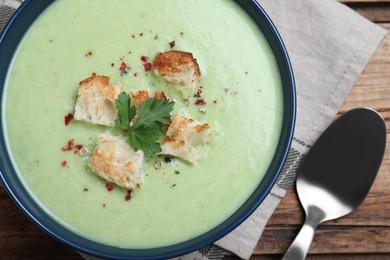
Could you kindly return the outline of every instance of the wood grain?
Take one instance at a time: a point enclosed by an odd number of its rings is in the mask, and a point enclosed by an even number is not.
[[[1,204],[0,225],[0,259],[27,259],[31,258],[42,259],[71,259],[77,260],[83,259],[75,251],[61,244],[45,233],[33,224],[16,206],[2,187],[0,185],[0,200]]]

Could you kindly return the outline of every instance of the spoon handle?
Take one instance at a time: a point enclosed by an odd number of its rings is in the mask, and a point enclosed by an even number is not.
[[[314,236],[315,230],[312,226],[306,223],[305,223],[301,229],[298,235],[290,246],[289,248],[283,257],[282,260],[304,260],[309,249]]]
[[[314,237],[315,231],[323,219],[323,211],[315,207],[309,207],[307,216],[305,222],[297,236],[281,260],[303,260],[306,256]]]

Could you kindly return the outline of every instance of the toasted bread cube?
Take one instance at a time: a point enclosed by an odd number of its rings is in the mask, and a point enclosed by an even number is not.
[[[173,119],[167,131],[166,136],[163,141],[161,154],[171,155],[177,157],[181,158],[185,160],[194,164],[195,163],[206,154],[207,150],[206,144],[208,141],[210,134],[210,129],[208,123],[202,123],[194,119],[177,114]]]
[[[97,144],[94,150],[92,157],[88,165],[88,167],[91,171],[109,182],[113,182],[119,186],[129,189],[129,190],[142,187],[143,181],[143,175],[139,169],[142,167],[144,154],[142,150],[135,151],[124,139],[106,133],[98,135]]]
[[[192,53],[172,50],[172,51],[163,52],[158,54],[155,58],[153,64],[153,70],[156,75],[169,82],[179,87],[183,88],[192,89],[196,88],[200,80],[200,71],[199,66],[196,59],[194,58]]]
[[[139,110],[141,103],[153,97],[148,90],[139,90],[137,91],[131,91],[130,93],[132,104]],[[158,99],[162,99],[166,100],[167,98],[167,97],[163,91],[155,91],[154,96]]]
[[[109,85],[109,77],[93,75],[79,83],[78,94],[77,101],[76,101],[74,118],[77,120],[81,120],[95,124],[110,126],[114,126],[118,112],[115,103],[116,99],[123,89],[123,88],[119,83],[112,86]]]

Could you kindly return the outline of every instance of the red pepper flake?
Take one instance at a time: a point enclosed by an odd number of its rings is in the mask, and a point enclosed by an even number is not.
[[[70,113],[64,117],[64,121],[65,125],[66,125],[70,124],[68,123],[75,117]]]
[[[125,195],[125,200],[128,201],[132,198],[133,195],[132,190],[128,190],[126,196]]]
[[[97,75],[94,71],[92,74],[93,77],[96,77]]]
[[[81,150],[83,147],[83,145],[79,144],[78,144],[74,146],[74,154],[78,154]]]
[[[138,75],[138,73],[134,73],[134,77],[137,77]]]
[[[82,146],[84,145],[78,144],[74,146],[75,149],[80,150],[84,147]]]
[[[67,161],[63,161],[62,163],[61,161],[61,166],[64,167],[67,165]]]
[[[194,95],[195,98],[200,98],[202,93],[203,93],[202,89],[199,88],[195,94]]]
[[[65,152],[70,151],[73,149],[74,145],[74,139],[69,139],[71,140],[68,140],[66,147],[63,147],[62,146],[61,151]]]
[[[150,71],[152,67],[152,64],[150,63],[146,63],[144,64],[143,64],[145,72],[146,71]]]
[[[109,190],[109,192],[112,191],[114,188],[114,186],[110,183],[107,182],[105,186],[108,192]]]
[[[206,101],[202,99],[199,99],[195,101],[195,105],[205,105],[206,103]]]
[[[148,62],[149,60],[150,59],[146,56],[141,56],[141,60],[144,62]]]
[[[127,66],[125,62],[122,62],[120,68],[118,68],[122,71],[126,70]]]

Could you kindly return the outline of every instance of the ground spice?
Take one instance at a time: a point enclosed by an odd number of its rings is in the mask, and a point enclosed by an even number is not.
[[[91,50],[89,51],[85,54],[85,57],[89,57],[93,55],[93,52]]]
[[[150,63],[146,63],[144,64],[143,64],[145,72],[146,71],[150,71],[152,67],[152,64]]]
[[[79,152],[83,149],[83,145],[79,144],[75,145],[74,146],[74,154],[79,154]]]
[[[172,159],[169,157],[165,157],[164,160],[165,163],[171,163]]]
[[[146,56],[141,56],[141,60],[144,62],[148,62],[149,60],[150,59]]]
[[[156,170],[161,168],[162,167],[162,163],[160,161],[156,161],[154,164],[154,166]]]
[[[206,103],[207,102],[203,99],[200,99],[196,100],[194,104],[197,105],[205,105]]]
[[[132,190],[128,190],[126,196],[125,195],[125,200],[128,201],[132,198],[133,195]]]
[[[74,139],[70,139],[70,141],[69,139],[66,146],[61,148],[61,151],[65,152],[70,151],[73,149],[74,145]]]
[[[64,117],[64,121],[65,125],[67,125],[71,122],[70,121],[75,117],[70,113]]]
[[[127,66],[125,62],[122,62],[120,67],[119,70],[122,71],[126,70]]]
[[[114,188],[114,186],[110,183],[107,182],[105,186],[108,192],[109,190],[109,192],[112,191]]]

